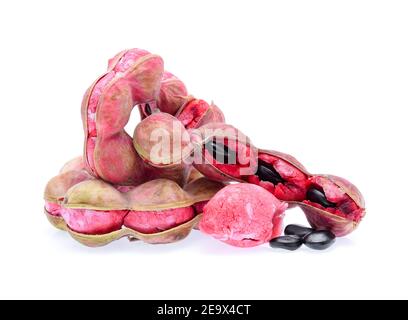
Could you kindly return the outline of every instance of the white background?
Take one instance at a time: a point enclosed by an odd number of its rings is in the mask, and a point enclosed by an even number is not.
[[[231,298],[251,299],[294,298],[408,298],[407,259],[407,169],[408,3],[404,1],[137,1],[16,1],[0,1],[0,83],[1,119],[0,298]],[[305,249],[290,253],[270,249],[267,245],[253,249],[236,249],[195,232],[183,242],[164,246],[154,246],[122,240],[103,248],[91,249],[74,242],[69,236],[52,228],[43,215],[42,193],[46,182],[56,174],[62,164],[82,151],[82,127],[79,109],[84,90],[106,69],[107,59],[123,49],[133,47],[145,48],[164,57],[166,68],[181,77],[195,96],[214,101],[224,110],[228,121],[250,136],[258,147],[280,150],[295,155],[313,172],[333,173],[350,179],[363,191],[367,204],[367,216],[356,233],[341,239],[329,251],[317,252]],[[305,222],[300,209],[287,212],[287,222]],[[128,129],[133,130],[138,118],[135,112]]]

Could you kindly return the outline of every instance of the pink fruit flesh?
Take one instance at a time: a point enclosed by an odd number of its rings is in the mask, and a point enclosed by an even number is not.
[[[182,111],[177,117],[183,124],[187,129],[194,128],[196,128],[201,119],[205,113],[210,107],[208,103],[206,101],[202,100],[192,100],[188,105],[184,107]]]
[[[227,186],[216,194],[208,203],[205,207],[203,217],[199,226],[201,231],[212,236],[217,239],[231,245],[239,247],[253,247],[265,243],[278,236],[282,233],[282,221],[287,204],[280,201],[266,190],[256,185],[242,183]]]
[[[194,211],[192,207],[186,207],[182,208],[178,208],[160,211],[130,211],[126,217],[124,221],[125,226],[134,230],[144,233],[149,234],[161,232],[178,226],[190,220],[195,216]]]
[[[324,191],[324,193],[328,201],[336,204],[336,207],[332,208],[333,207],[326,208],[319,204],[308,200],[303,200],[304,203],[331,213],[338,216],[357,222],[361,222],[360,221],[364,215],[364,208],[359,207],[355,201],[348,195],[338,187],[335,183],[324,177],[320,176],[314,176],[309,179],[312,187],[316,187]]]
[[[249,176],[247,179],[248,182],[261,186],[273,194],[279,199],[285,201],[303,201],[306,197],[307,188],[310,184],[307,175],[284,160],[281,159],[268,154],[261,154],[257,157],[262,161],[270,165],[276,170],[285,181],[285,183],[280,183],[275,186],[272,182],[260,180],[257,175]]]
[[[84,209],[78,209],[62,208],[61,214],[67,224],[73,231],[84,234],[95,235],[105,234],[121,229],[125,217],[128,212],[127,210],[120,210],[100,211]]]
[[[45,208],[48,214],[58,217],[62,216],[61,215],[61,206],[59,204],[46,201],[45,204]]]

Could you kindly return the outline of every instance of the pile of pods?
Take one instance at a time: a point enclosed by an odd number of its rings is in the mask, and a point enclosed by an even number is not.
[[[293,157],[277,151],[259,149],[252,144],[249,138],[233,126],[226,124],[223,113],[216,105],[194,97],[189,94],[183,82],[171,73],[164,70],[162,57],[140,49],[129,49],[121,52],[109,60],[107,71],[94,82],[85,93],[81,109],[85,140],[83,156],[71,160],[47,184],[44,195],[46,216],[52,225],[69,233],[74,239],[88,246],[101,246],[123,237],[153,243],[168,243],[184,239],[195,228],[220,240],[238,247],[251,247],[271,241],[282,235],[282,219],[287,208],[298,206],[303,210],[313,230],[325,230],[336,236],[345,236],[354,230],[366,214],[363,197],[356,187],[345,179],[330,175],[316,175],[309,173],[303,165]],[[124,129],[135,106],[139,109],[141,120],[131,137]]]

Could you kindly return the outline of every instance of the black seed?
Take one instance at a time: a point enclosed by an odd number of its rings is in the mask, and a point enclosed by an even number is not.
[[[152,111],[150,106],[147,102],[145,105],[145,114],[148,116],[152,114]]]
[[[232,150],[226,145],[221,143],[217,143],[215,139],[212,140],[206,143],[205,148],[209,151],[213,158],[217,160],[217,162],[225,164],[236,164],[236,152]]]
[[[285,183],[285,181],[275,169],[273,166],[266,163],[262,161],[258,161],[258,169],[256,175],[263,181],[268,181],[276,185],[280,183]]]
[[[270,247],[274,248],[278,248],[292,251],[296,250],[301,247],[302,243],[302,238],[301,238],[297,236],[291,236],[288,235],[284,236],[278,237],[270,241]]]
[[[285,228],[284,233],[286,235],[294,235],[302,238],[314,231],[314,229],[307,227],[299,225],[294,224],[290,224],[292,225],[289,225]]]
[[[319,188],[311,187],[307,192],[307,200],[309,200],[311,201],[319,204],[326,208],[331,207],[336,207],[336,204],[332,202],[328,201],[324,192],[323,191],[318,189]]]
[[[335,236],[332,232],[325,230],[321,231],[315,231],[306,236],[303,240],[304,244],[308,247],[312,249],[319,250],[323,250],[328,248],[332,245],[334,244],[336,238]]]

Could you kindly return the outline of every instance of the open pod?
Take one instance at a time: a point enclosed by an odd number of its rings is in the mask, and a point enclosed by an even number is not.
[[[245,181],[261,186],[269,191],[279,199],[287,202],[292,206],[298,206],[304,211],[307,218],[312,227],[316,229],[324,229],[332,231],[337,236],[345,236],[354,230],[361,221],[365,214],[365,207],[364,200],[360,192],[354,185],[342,178],[329,175],[314,175],[308,172],[306,169],[298,160],[291,156],[277,151],[259,150],[258,157],[258,168],[255,174],[247,177]]]
[[[132,49],[121,52],[109,61],[109,70],[94,82],[84,95],[82,106],[82,117],[85,134],[84,157],[87,170],[97,177],[114,184],[127,185],[136,185],[144,181],[143,170],[143,162],[133,148],[132,138],[125,132],[124,128],[128,121],[132,110],[134,106],[149,103],[154,103],[158,97],[163,73],[163,60],[158,56],[141,49]]]
[[[195,146],[194,167],[206,177],[212,180],[223,182],[233,181],[244,182],[246,176],[252,175],[256,172],[257,166],[257,150],[252,144],[249,138],[233,126],[222,123],[210,123],[190,132],[192,139]]]
[[[221,123],[225,122],[225,117],[221,110],[213,103],[209,104],[205,101],[201,99],[196,99],[190,96],[181,107],[178,111],[175,117],[179,119],[187,129],[194,129],[210,123]]]
[[[296,203],[301,207],[305,214],[307,219],[313,228],[318,229],[327,229],[331,231],[338,237],[344,236],[355,230],[365,215],[365,204],[364,199],[361,193],[351,182],[339,177],[331,175],[314,175],[309,179],[310,183],[305,201]]]
[[[184,190],[174,181],[163,179],[157,179],[122,192],[113,186],[101,180],[95,180],[85,181],[74,186],[67,191],[64,198],[60,202],[63,221],[63,230],[67,230],[73,238],[86,245],[94,247],[104,245],[123,237],[127,237],[131,240],[139,239],[149,243],[168,243],[180,240],[186,237],[197,224],[201,216],[201,212],[196,211],[196,205],[208,200],[224,185],[202,180],[191,184]]]
[[[278,199],[286,201],[301,201],[305,199],[307,190],[309,183],[308,178],[309,180],[310,175],[306,169],[298,160],[291,156],[280,152],[267,150],[258,150],[258,166],[255,174],[246,177],[247,182],[259,185],[266,189],[276,196]]]

